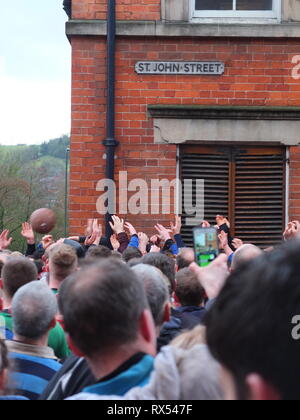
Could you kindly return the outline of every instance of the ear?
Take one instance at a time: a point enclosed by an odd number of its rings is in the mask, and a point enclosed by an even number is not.
[[[140,334],[147,343],[156,346],[156,336],[155,327],[152,315],[149,309],[145,309],[141,315],[139,323],[139,329]]]
[[[164,322],[169,322],[171,318],[171,303],[169,302],[167,302],[165,306],[164,315],[164,317],[163,322],[166,323]]]
[[[277,401],[281,400],[279,392],[270,384],[265,381],[260,375],[256,374],[251,374],[247,376],[246,381],[249,391],[249,399],[255,401]]]
[[[66,337],[68,346],[74,355],[75,355],[81,358],[86,356],[77,348],[77,347],[73,342],[73,341],[68,333],[67,332]]]

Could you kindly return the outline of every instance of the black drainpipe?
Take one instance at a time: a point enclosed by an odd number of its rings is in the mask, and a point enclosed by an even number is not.
[[[116,28],[116,0],[108,0],[107,25],[107,119],[106,138],[103,142],[103,144],[106,148],[106,179],[114,181],[115,177],[115,148],[120,144],[115,138],[115,50]],[[112,232],[109,223],[111,219],[111,215],[108,211],[106,215],[106,237],[110,238]],[[114,197],[112,194],[109,198],[109,203],[114,203]]]

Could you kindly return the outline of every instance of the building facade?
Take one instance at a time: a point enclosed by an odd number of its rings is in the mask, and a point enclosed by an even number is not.
[[[234,235],[265,247],[280,239],[283,227],[287,220],[300,219],[300,6],[299,0],[135,0],[117,0],[116,85],[116,138],[120,143],[116,150],[116,180],[126,172],[127,182],[141,178],[149,187],[149,198],[141,203],[136,198],[139,183],[131,184],[132,191],[126,192],[123,179],[116,211],[125,210],[123,201],[136,200],[136,208],[141,207],[143,214],[122,215],[139,229],[151,234],[155,222],[169,223],[175,213],[183,211],[185,224],[188,217],[184,194],[171,199],[171,209],[161,200],[157,201],[157,186],[150,185],[153,179],[163,180],[188,179],[194,180],[193,184],[184,186],[184,192],[194,192],[192,204],[196,204],[197,187],[196,179],[204,179],[204,217],[213,222],[215,214],[224,214],[230,218]],[[105,137],[106,123],[106,36],[107,0],[73,0],[66,32],[72,46],[72,114],[69,217],[71,234],[83,231],[87,218],[98,217],[100,189],[99,181],[105,178],[105,148],[102,143]],[[189,244],[191,226],[184,226],[184,235]]]

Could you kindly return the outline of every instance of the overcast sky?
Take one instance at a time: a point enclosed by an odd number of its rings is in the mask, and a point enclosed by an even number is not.
[[[0,31],[0,144],[36,144],[70,132],[71,68],[71,47],[65,35],[65,23],[68,18],[62,8],[63,0],[0,0],[0,14],[1,18]]]

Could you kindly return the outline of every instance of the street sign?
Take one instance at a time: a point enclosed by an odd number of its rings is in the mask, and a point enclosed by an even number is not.
[[[221,75],[225,72],[225,67],[224,63],[220,62],[214,62],[210,61],[204,62],[178,62],[172,61],[168,62],[162,61],[141,61],[136,63],[135,67],[135,71],[139,74],[149,74],[190,75]]]

